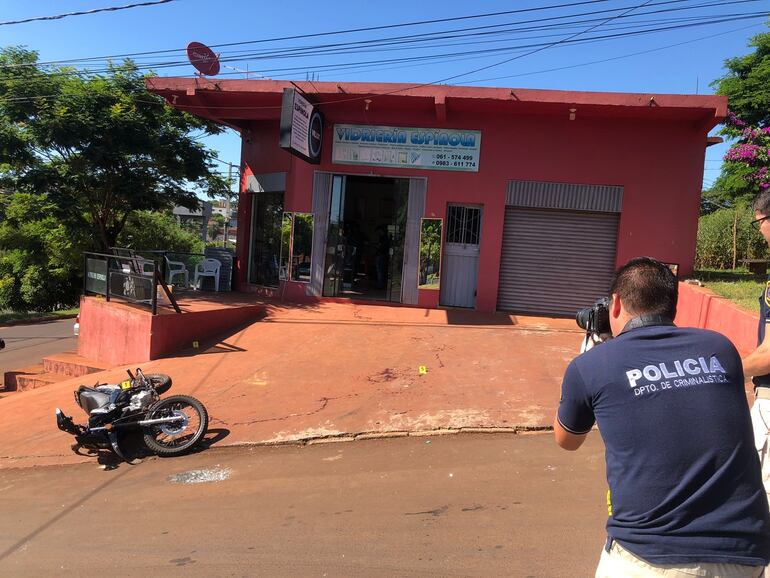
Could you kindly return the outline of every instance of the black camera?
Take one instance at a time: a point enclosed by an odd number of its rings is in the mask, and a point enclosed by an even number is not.
[[[587,334],[593,334],[598,335],[607,334],[611,334],[611,329],[609,317],[609,309],[611,301],[606,296],[597,300],[592,306],[579,310],[576,315],[576,322],[579,327],[585,330]]]

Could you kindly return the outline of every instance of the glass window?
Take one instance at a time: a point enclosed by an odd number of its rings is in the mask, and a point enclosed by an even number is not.
[[[442,225],[442,219],[423,218],[421,221],[421,229],[419,255],[420,259],[419,264],[419,271],[418,288],[423,289],[434,289],[436,290],[440,288],[440,272]]]
[[[283,212],[284,192],[262,192],[253,194],[252,201],[251,246],[251,255],[249,267],[249,282],[255,284],[271,287],[278,287],[279,281],[279,264],[281,244],[281,231]]]
[[[291,279],[295,281],[310,283],[312,247],[314,224],[314,217],[312,213],[295,213],[293,221],[293,229],[291,249],[292,258],[291,263]]]
[[[451,205],[448,207],[447,220],[447,233],[446,242],[450,243],[479,245],[481,209],[476,207],[469,207],[463,206]]]
[[[289,280],[306,283],[310,282],[312,254],[312,245],[314,225],[314,217],[312,213],[296,213],[288,212],[283,214],[281,240],[281,252],[279,272],[279,278],[284,281]]]

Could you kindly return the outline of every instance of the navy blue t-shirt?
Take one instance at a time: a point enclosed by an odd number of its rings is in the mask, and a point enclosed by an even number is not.
[[[760,307],[760,313],[758,327],[758,346],[764,341],[766,324],[770,322],[770,277],[759,299]],[[770,375],[764,375],[760,376],[753,376],[752,381],[757,386],[770,387]]]
[[[565,372],[558,418],[563,427],[576,435],[589,431],[596,421],[605,445],[606,469],[611,499],[611,515],[607,524],[608,535],[628,550],[651,563],[670,564],[705,562],[764,565],[770,562],[770,517],[751,426],[740,356],[731,343],[721,334],[704,330],[660,325],[632,329],[574,359]]]

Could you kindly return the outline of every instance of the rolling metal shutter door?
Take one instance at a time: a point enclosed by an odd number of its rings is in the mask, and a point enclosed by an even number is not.
[[[577,211],[527,208],[506,206],[497,309],[501,310],[533,314],[574,316],[577,310],[590,305],[599,297],[607,295],[614,269],[619,218],[618,213],[593,213]]]

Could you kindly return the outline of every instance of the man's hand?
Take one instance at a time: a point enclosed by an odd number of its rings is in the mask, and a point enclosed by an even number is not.
[[[581,434],[575,434],[568,431],[562,426],[558,419],[558,414],[554,419],[554,437],[557,444],[562,448],[569,451],[575,451],[581,446],[587,437],[587,433]]]

